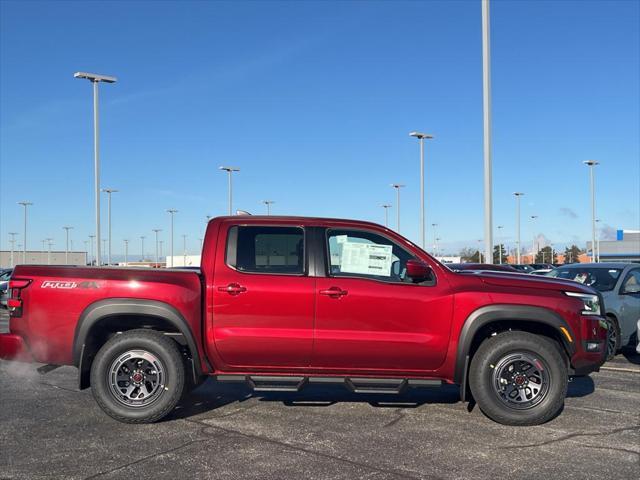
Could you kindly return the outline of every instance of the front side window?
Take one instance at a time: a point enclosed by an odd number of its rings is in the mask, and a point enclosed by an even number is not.
[[[304,232],[302,228],[294,227],[240,226],[234,226],[229,229],[226,256],[226,263],[240,272],[278,274],[304,274]]]
[[[328,230],[329,272],[332,277],[359,277],[391,282],[413,283],[406,275],[406,262],[414,256],[387,238],[371,232],[354,230]]]

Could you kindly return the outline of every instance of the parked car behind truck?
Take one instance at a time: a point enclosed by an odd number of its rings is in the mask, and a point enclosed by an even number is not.
[[[620,262],[604,262],[602,263],[574,264],[565,265],[546,274],[550,277],[568,279],[593,287],[600,292],[604,299],[605,315],[608,326],[607,358],[611,359],[623,346],[632,345],[638,340],[635,334],[636,324],[640,317],[640,264]]]
[[[460,386],[462,401],[473,397],[484,413],[495,421],[515,426],[544,423],[562,411],[569,376],[596,372],[604,359],[606,332],[600,310],[600,296],[591,288],[574,282],[495,272],[453,272],[397,233],[374,223],[346,220],[266,216],[219,217],[209,222],[204,242],[201,271],[31,266],[17,266],[10,283],[10,333],[0,335],[0,358],[78,367],[80,388],[91,387],[97,403],[109,416],[127,423],[157,422],[173,410],[184,391],[210,375],[220,382],[245,382],[257,390],[298,390],[310,383],[340,383],[358,393],[399,393],[406,389],[452,383]]]

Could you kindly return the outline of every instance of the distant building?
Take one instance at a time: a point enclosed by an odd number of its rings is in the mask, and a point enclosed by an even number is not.
[[[173,256],[168,255],[165,262],[167,267],[197,267],[199,268],[201,264],[201,255],[177,255]]]
[[[13,255],[13,263],[11,251],[3,250],[0,253],[0,267],[7,268],[20,264],[41,265],[80,265],[84,266],[87,265],[87,252],[73,251],[68,251],[68,263],[66,260],[67,255],[65,251],[26,251],[26,259],[23,263],[23,251],[14,250]]]
[[[600,262],[611,261],[619,261],[640,262],[640,231],[636,230],[617,230],[616,240],[604,240],[596,241],[596,253],[599,251]],[[591,261],[592,242],[587,242],[587,250]]]

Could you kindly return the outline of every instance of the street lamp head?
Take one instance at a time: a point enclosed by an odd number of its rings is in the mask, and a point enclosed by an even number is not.
[[[382,204],[381,207],[387,209],[387,208],[391,208],[393,206],[390,204]]]
[[[23,206],[25,207],[33,205],[33,203],[32,202],[24,201],[20,201],[22,202],[18,202],[18,204]]]
[[[263,200],[262,203],[266,205],[270,205],[275,203],[275,201],[271,200]]]
[[[77,72],[73,74],[75,78],[87,79],[93,82],[97,82],[114,83],[118,80],[116,77],[98,74],[85,72]]]
[[[536,219],[539,217],[536,215],[531,215],[531,217],[530,215],[531,219]]]
[[[419,139],[432,139],[434,138],[433,135],[428,134],[415,131],[409,133],[410,136],[415,137]]]
[[[63,226],[62,228],[66,230],[69,230],[75,228],[72,226]]]
[[[396,188],[398,189],[407,186],[403,184],[390,184],[391,187]]]
[[[231,172],[236,172],[241,170],[237,167],[227,166],[220,166],[219,169],[224,171]]]
[[[172,215],[178,212],[178,210],[176,209],[167,209],[167,213],[170,213]]]
[[[101,191],[109,194],[118,192],[118,190],[116,189],[106,188],[102,188]]]
[[[587,160],[582,162],[588,166],[594,166],[599,164],[599,162],[595,160]]]
[[[514,192],[513,195],[517,197],[522,196],[525,194],[522,192]]]

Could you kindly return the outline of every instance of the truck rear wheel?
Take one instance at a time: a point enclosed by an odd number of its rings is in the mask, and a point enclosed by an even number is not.
[[[161,419],[174,409],[183,392],[185,380],[185,369],[179,350],[174,341],[159,332],[148,330],[134,330],[113,336],[99,351],[91,367],[91,384],[94,398],[103,411],[116,420],[127,423],[151,423]]]
[[[562,409],[567,390],[568,376],[566,361],[550,339],[526,332],[510,331],[493,336],[483,342],[472,359],[469,377],[469,383],[472,394],[483,413],[496,422],[508,425],[537,425],[545,423],[559,414]]]

